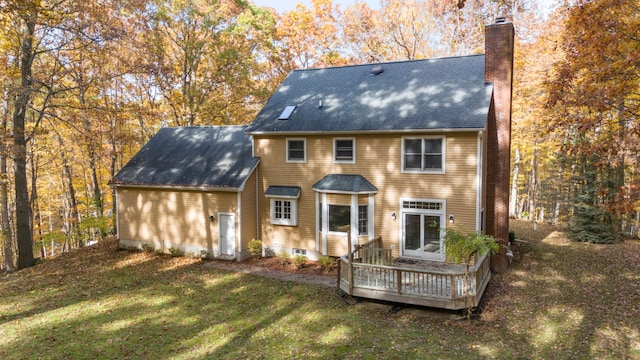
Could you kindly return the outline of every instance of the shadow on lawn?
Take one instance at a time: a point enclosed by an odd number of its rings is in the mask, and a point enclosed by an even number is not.
[[[312,302],[321,297],[335,308],[342,306],[332,295],[331,290],[265,279],[207,268],[196,260],[184,258],[156,257],[150,254],[117,251],[114,244],[103,244],[98,247],[82,249],[82,253],[51,260],[38,267],[7,276],[0,281],[0,309],[7,308],[7,313],[0,315],[0,359],[29,358],[173,358],[177,356],[187,358],[240,358],[248,354],[289,354],[301,352],[311,356],[320,356],[324,345],[281,341],[293,335],[302,338],[331,330],[333,323],[310,309],[311,316],[302,319],[290,315],[306,304],[304,298]],[[299,324],[303,320],[305,325],[294,327],[299,334],[291,334],[290,324]]]
[[[627,241],[613,245],[601,245],[569,242],[561,232],[543,228],[535,231],[525,223],[516,222],[516,237],[525,241],[516,243],[517,258],[506,274],[496,276],[492,285],[495,289],[488,295],[483,319],[500,327],[510,336],[501,340],[509,345],[510,356],[554,358],[640,358],[640,241]]]
[[[298,284],[222,271],[203,266],[196,259],[157,257],[149,254],[116,251],[115,242],[82,250],[0,279],[0,359],[45,358],[124,358],[147,359],[192,358],[567,358],[640,358],[640,242],[630,242],[609,246],[571,243],[552,231],[537,238],[535,232],[524,229],[531,239],[517,244],[516,259],[506,274],[495,276],[487,294],[482,320],[470,324],[421,318],[344,305],[335,295],[333,289]]]

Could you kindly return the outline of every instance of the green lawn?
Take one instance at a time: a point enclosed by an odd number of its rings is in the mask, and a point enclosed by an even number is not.
[[[519,238],[528,242],[518,243],[515,260],[507,273],[494,278],[488,291],[481,320],[470,323],[455,321],[446,316],[424,316],[421,312],[402,310],[396,313],[389,312],[389,307],[344,304],[335,289],[284,282],[212,269],[193,259],[164,257],[116,250],[116,244],[112,241],[61,256],[30,269],[0,278],[0,359],[274,359],[418,359],[530,358],[577,359],[640,359],[640,242],[630,241],[614,245],[573,244],[547,229],[535,231],[518,222],[514,227]]]

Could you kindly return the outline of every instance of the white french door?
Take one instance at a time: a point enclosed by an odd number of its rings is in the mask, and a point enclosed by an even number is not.
[[[441,229],[444,225],[444,215],[431,213],[427,211],[415,209],[407,209],[402,211],[402,255],[404,256],[420,258],[439,261],[444,261],[444,238]]]

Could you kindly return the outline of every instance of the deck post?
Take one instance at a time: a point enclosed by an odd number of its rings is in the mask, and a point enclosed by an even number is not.
[[[349,258],[348,256],[349,262],[349,296],[353,296],[353,250],[351,247],[351,226],[348,225],[344,227],[348,227],[349,229],[347,233],[347,245],[349,248]]]
[[[340,285],[341,281],[341,262],[342,264],[341,258],[338,258],[337,275],[337,283],[336,281],[337,289],[339,290],[341,289]]]
[[[398,269],[397,271],[396,269],[397,279],[397,292],[398,294],[402,294],[402,270]]]
[[[453,302],[456,298],[455,293],[456,295],[456,289],[457,285],[456,280],[456,275],[450,275],[450,279],[451,287],[450,285],[451,295],[451,299]]]

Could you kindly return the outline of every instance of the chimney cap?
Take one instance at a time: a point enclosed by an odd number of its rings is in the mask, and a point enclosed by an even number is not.
[[[506,18],[504,17],[499,17],[495,19],[495,23],[498,24],[504,23],[506,22]]]

